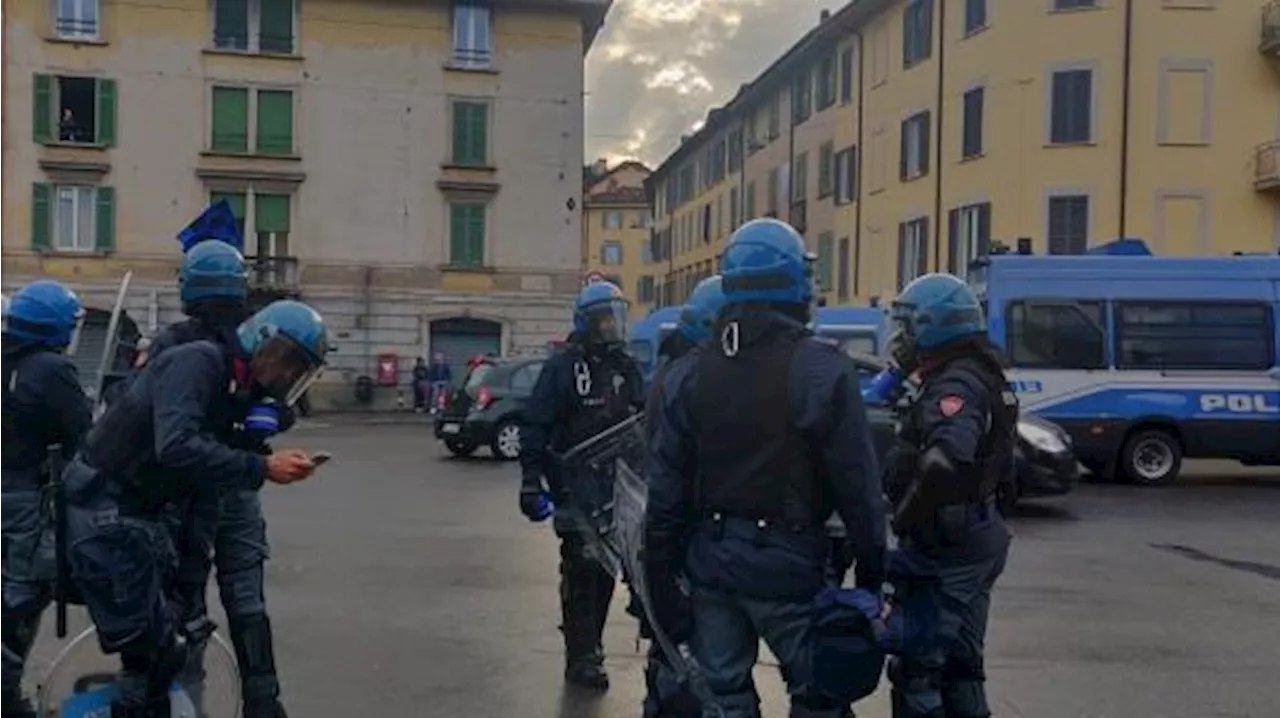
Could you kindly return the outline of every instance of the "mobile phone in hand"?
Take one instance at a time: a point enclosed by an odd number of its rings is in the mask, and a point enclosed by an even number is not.
[[[332,459],[333,455],[329,452],[325,451],[321,451],[315,453],[310,457],[314,465],[318,466],[322,465]]]

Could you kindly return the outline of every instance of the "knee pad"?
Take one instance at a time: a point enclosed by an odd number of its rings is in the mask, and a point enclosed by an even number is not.
[[[246,616],[265,612],[264,568],[262,563],[255,563],[232,572],[218,572],[217,581],[222,602],[228,616]]]

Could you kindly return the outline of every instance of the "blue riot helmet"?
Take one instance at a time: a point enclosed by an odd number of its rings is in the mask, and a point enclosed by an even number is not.
[[[77,295],[63,284],[50,280],[39,280],[26,285],[19,289],[7,305],[4,332],[5,337],[23,344],[34,344],[56,349],[63,349],[71,344],[80,321],[84,315],[84,309]]]
[[[951,274],[931,273],[917,278],[907,285],[893,302],[890,315],[896,329],[895,358],[909,371],[916,358],[957,340],[986,333],[986,323],[981,305],[976,296],[964,281]]]
[[[212,301],[220,303],[243,304],[247,296],[247,273],[245,260],[239,251],[229,244],[215,239],[208,239],[196,243],[183,256],[179,277],[180,295],[184,312],[191,315],[193,305]]]
[[[614,284],[604,281],[589,284],[581,290],[575,302],[574,315],[574,330],[587,344],[621,345],[625,344],[626,338],[629,303],[622,291]]]
[[[716,275],[702,280],[695,286],[683,308],[679,319],[678,330],[685,340],[695,345],[709,341],[713,335],[713,327],[721,309],[727,301],[723,289],[723,277]]]
[[[754,219],[743,225],[733,233],[721,258],[720,268],[723,279],[723,290],[728,303],[756,302],[777,303],[809,306],[814,296],[813,263],[817,257],[807,251],[802,236],[787,223],[772,218]]]
[[[329,347],[326,328],[322,317],[308,305],[292,300],[278,300],[261,309],[240,325],[236,333],[241,347],[249,357],[249,370],[254,382],[270,397],[291,406],[301,397],[321,373]]]

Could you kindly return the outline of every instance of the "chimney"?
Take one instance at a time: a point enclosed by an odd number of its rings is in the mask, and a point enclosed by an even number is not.
[[[593,166],[593,172],[600,174],[605,174],[608,169],[608,162],[606,158],[598,158]]]
[[[829,10],[824,8],[820,12],[820,24],[825,22],[829,20],[831,14]]]
[[[686,134],[682,134],[680,137],[680,144],[684,144],[685,143],[690,139],[690,135]]]

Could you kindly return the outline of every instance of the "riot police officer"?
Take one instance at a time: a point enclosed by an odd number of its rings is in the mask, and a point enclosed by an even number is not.
[[[278,698],[279,688],[270,623],[265,606],[264,563],[268,556],[265,520],[257,490],[202,485],[169,515],[179,557],[174,597],[180,606],[183,623],[195,631],[208,627],[205,590],[211,570],[210,551],[217,569],[217,580],[241,674],[245,718],[272,718],[285,715]],[[239,251],[226,242],[212,239],[197,242],[184,254],[179,275],[180,296],[187,319],[163,329],[148,347],[148,362],[172,347],[204,339],[225,347],[236,344],[236,328],[248,316],[245,261]],[[269,454],[265,441],[270,435],[287,430],[294,422],[291,408],[266,396],[252,410],[255,419],[268,418],[269,432],[253,431],[262,421],[250,421],[247,429],[235,431],[229,440],[234,447]]]
[[[522,432],[520,511],[534,522],[546,519],[551,502],[561,505],[572,500],[565,492],[554,456],[631,416],[643,403],[643,382],[637,365],[625,351],[628,303],[618,286],[599,281],[582,288],[574,307],[574,328],[564,348],[546,360],[524,413]],[[614,578],[587,555],[585,538],[571,520],[558,510],[553,521],[560,543],[560,594],[566,657],[565,679],[572,684],[599,690],[608,689],[608,678],[603,666],[601,638],[614,588]]]
[[[676,330],[663,341],[659,351],[661,364],[652,382],[646,405],[647,430],[651,438],[654,428],[653,418],[657,415],[664,396],[660,389],[664,377],[674,361],[711,341],[715,322],[725,302],[721,276],[716,275],[700,281],[694,288],[681,311]],[[647,619],[633,594],[629,612],[640,618],[640,634],[650,641],[645,672],[646,690],[643,715],[647,718],[696,718],[701,715],[701,708],[696,697],[690,694],[656,642]]]
[[[68,459],[92,423],[91,404],[81,387],[74,364],[62,352],[70,345],[83,310],[77,295],[58,282],[43,280],[23,286],[6,305],[3,338],[3,626],[3,690],[0,709],[5,717],[36,715],[21,693],[23,667],[36,635],[42,613],[53,598],[56,558],[52,525],[50,477],[47,470],[47,446],[59,444]]]
[[[177,562],[161,515],[166,504],[181,503],[197,483],[257,490],[265,480],[285,484],[308,478],[316,466],[304,452],[289,449],[265,455],[224,443],[260,396],[290,405],[308,387],[322,368],[328,348],[324,323],[316,312],[302,303],[284,300],[270,304],[240,325],[234,346],[201,340],[175,346],[154,357],[88,434],[64,477],[68,511],[68,560],[74,580],[96,625],[103,652],[122,654],[121,692],[112,708],[115,718],[168,716],[168,685],[187,660],[186,639],[174,621],[167,592]]]
[[[843,716],[847,710],[813,688],[806,640],[815,596],[825,587],[829,545],[823,523],[833,508],[841,514],[857,549],[856,584],[878,594],[884,578],[885,530],[881,480],[854,364],[835,348],[817,341],[805,328],[813,301],[812,257],[795,229],[775,219],[756,219],[733,233],[720,262],[726,305],[719,315],[714,339],[706,348],[675,361],[658,390],[664,393],[652,436],[644,562],[660,624],[678,642],[687,640],[722,711],[727,716],[759,716],[759,699],[750,676],[762,637],[782,664],[794,716]],[[682,569],[693,591],[686,598],[675,574]]]
[[[938,635],[935,647],[895,658],[890,664],[895,718],[985,718],[990,715],[984,689],[983,649],[991,591],[1005,564],[1011,538],[993,501],[996,488],[1012,469],[1018,411],[1016,398],[1007,386],[1000,354],[988,341],[982,307],[966,283],[950,274],[928,274],[911,282],[892,305],[891,316],[896,328],[892,354],[902,376],[918,372],[922,388],[902,427],[901,444],[905,449],[895,463],[888,493],[895,503],[894,526],[905,558],[912,564],[930,567],[938,595]]]

